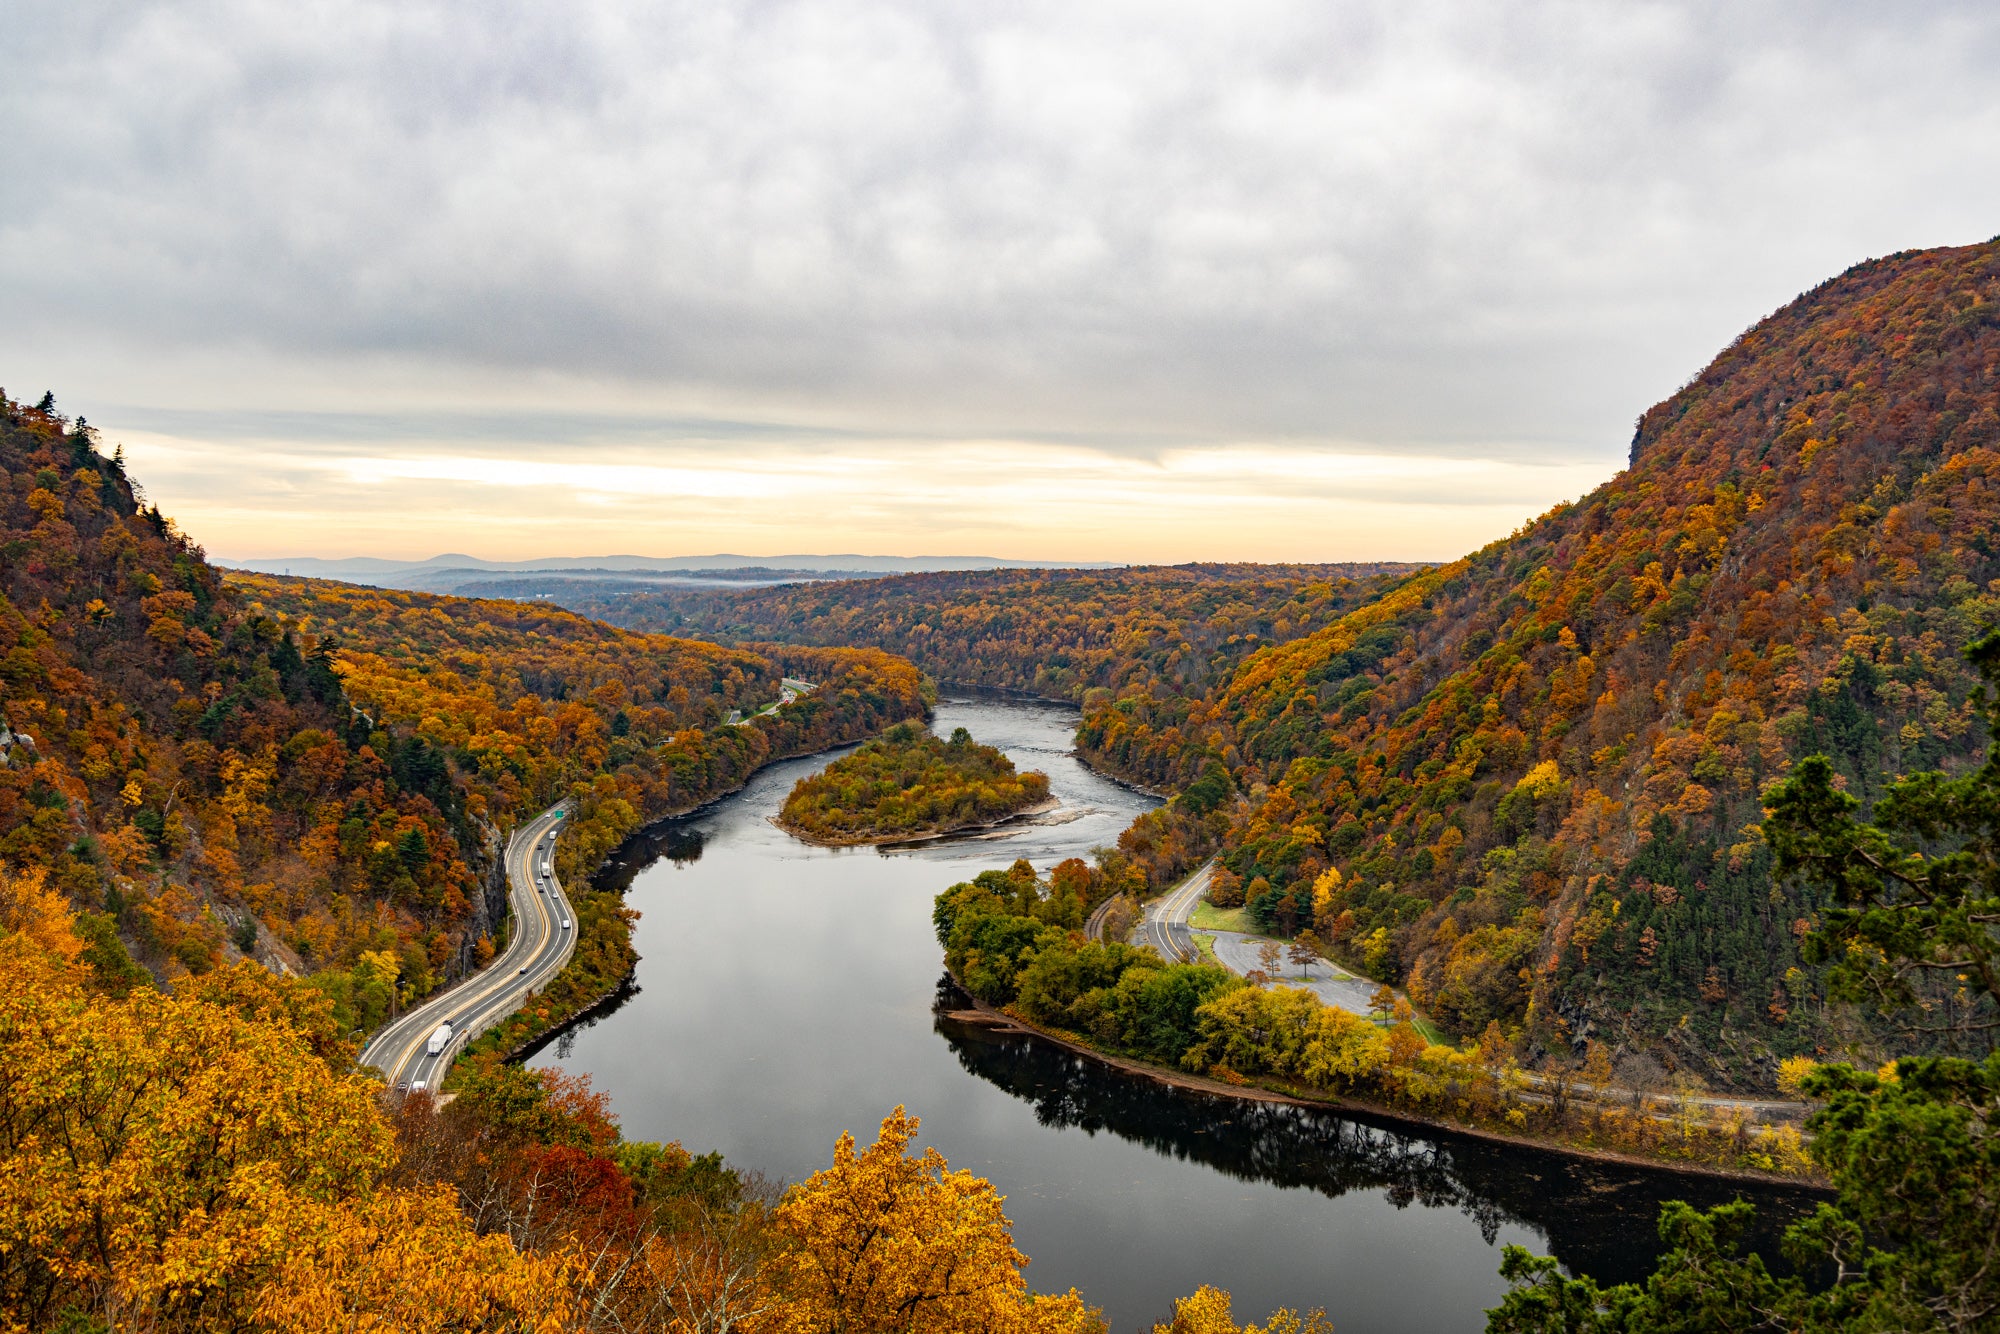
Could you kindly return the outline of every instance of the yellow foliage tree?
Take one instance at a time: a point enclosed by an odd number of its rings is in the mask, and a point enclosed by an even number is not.
[[[352,1208],[307,1205],[292,1224],[298,1243],[286,1249],[255,1302],[255,1317],[263,1327],[300,1334],[341,1334],[358,1329],[401,1334],[455,1334],[459,1331],[506,1331],[510,1334],[550,1334],[579,1327],[578,1303],[572,1288],[580,1267],[574,1256],[521,1254],[504,1234],[480,1236],[467,1223],[448,1188],[428,1191],[389,1191]]]
[[[1152,1334],[1333,1334],[1334,1327],[1323,1310],[1316,1308],[1302,1316],[1288,1308],[1280,1308],[1261,1326],[1253,1324],[1238,1326],[1233,1320],[1231,1296],[1227,1291],[1204,1285],[1189,1297],[1177,1299],[1172,1322],[1154,1325]]]
[[[481,1240],[447,1198],[378,1189],[394,1154],[394,1138],[376,1103],[380,1085],[364,1075],[336,1073],[275,1006],[246,1015],[247,984],[227,981],[210,990],[232,1001],[138,989],[122,1002],[88,990],[88,972],[19,928],[0,938],[0,1191],[0,1330],[39,1329],[69,1308],[124,1329],[552,1329],[571,1292],[562,1280],[567,1259],[523,1257],[505,1239]]]
[[[38,948],[57,955],[67,962],[74,960],[83,952],[84,944],[74,933],[73,920],[65,896],[47,885],[46,871],[38,866],[18,873],[0,866],[0,929],[21,933]]]
[[[1337,867],[1328,867],[1313,883],[1313,906],[1314,922],[1323,924],[1331,921],[1333,914],[1334,895],[1342,883],[1343,878]]]
[[[1014,1247],[1000,1197],[990,1183],[964,1170],[953,1171],[934,1147],[915,1157],[907,1151],[921,1123],[899,1106],[883,1121],[877,1142],[857,1154],[852,1134],[841,1135],[832,1164],[791,1189],[774,1213],[774,1227],[796,1247],[781,1262],[780,1286],[789,1298],[771,1326],[784,1334],[866,1334],[875,1330],[903,1334],[1101,1334],[1105,1324],[1073,1291],[1060,1296],[1031,1296],[1020,1271],[1028,1259]]]

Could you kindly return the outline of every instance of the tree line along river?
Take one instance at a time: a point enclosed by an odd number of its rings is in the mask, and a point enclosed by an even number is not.
[[[771,766],[734,797],[643,834],[607,874],[627,877],[642,960],[628,996],[531,1057],[531,1063],[587,1074],[610,1097],[628,1136],[723,1152],[733,1165],[794,1181],[827,1164],[841,1129],[869,1143],[881,1118],[899,1102],[924,1119],[922,1140],[997,1185],[1036,1290],[1080,1289],[1123,1334],[1170,1315],[1171,1301],[1206,1281],[1233,1291],[1238,1319],[1260,1319],[1274,1306],[1325,1306],[1342,1334],[1477,1330],[1505,1287],[1496,1274],[1502,1243],[1518,1242],[1608,1282],[1638,1277],[1652,1266],[1658,1204],[1681,1197],[1707,1206],[1745,1193],[1762,1206],[1758,1248],[1773,1258],[1778,1229],[1811,1205],[1806,1194],[1594,1162],[1367,1118],[1179,1090],[1109,1068],[1025,1034],[962,1023],[931,927],[932,897],[943,887],[1025,856],[1040,870],[1109,843],[1153,800],[1087,770],[1069,752],[1077,713],[1059,705],[948,697],[932,724],[942,736],[959,726],[1049,777],[1057,811],[992,832],[900,850],[809,847],[770,821],[797,779],[827,763],[826,755]]]

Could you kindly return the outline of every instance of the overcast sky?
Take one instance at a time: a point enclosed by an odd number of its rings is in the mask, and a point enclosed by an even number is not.
[[[1127,560],[1449,558],[1606,479],[1622,464],[1633,421],[1753,321],[1854,261],[1902,249],[1981,241],[2000,231],[2000,4],[1009,3],[259,2],[162,4],[11,0],[0,121],[0,386],[25,399],[49,390],[125,446],[149,492],[217,556],[850,552]]]

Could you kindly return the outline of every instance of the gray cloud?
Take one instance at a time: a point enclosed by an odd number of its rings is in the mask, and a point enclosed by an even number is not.
[[[129,3],[14,4],[0,108],[10,162],[0,189],[0,297],[17,316],[0,342],[0,377],[145,410],[209,410],[294,396],[325,407],[393,411],[400,393],[477,411],[485,394],[552,407],[568,385],[667,416],[736,416],[881,435],[982,432],[1144,451],[1175,440],[1274,440],[1616,459],[1632,419],[1758,316],[1860,257],[2000,232],[2000,19],[1991,5],[1242,3],[1233,5],[885,3]]]

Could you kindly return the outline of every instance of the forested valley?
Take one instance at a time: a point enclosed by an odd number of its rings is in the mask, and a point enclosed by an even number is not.
[[[1965,648],[2000,617],[2000,425],[1994,389],[2000,342],[2000,249],[1992,244],[1899,255],[1857,266],[1765,319],[1637,424],[1626,471],[1465,559],[1418,572],[1244,567],[927,576],[734,592],[591,593],[581,601],[615,622],[683,625],[705,635],[892,644],[942,679],[1037,690],[1081,701],[1080,752],[1109,772],[1177,794],[1120,840],[1121,861],[1157,889],[1219,851],[1221,892],[1280,935],[1312,929],[1345,964],[1399,985],[1448,1032],[1475,1037],[1495,1023],[1540,1051],[1604,1042],[1640,1074],[1682,1071],[1723,1087],[1770,1089],[1786,1057],[1895,1050],[1911,1017],[1953,1003],[1948,985],[1899,1016],[1831,1001],[1802,943],[1823,916],[1821,898],[1775,876],[1762,828],[1763,794],[1805,755],[1827,753],[1847,788],[1870,801],[1900,774],[1970,764],[1986,746]],[[1068,610],[1096,598],[1094,644]]]
[[[1638,423],[1625,471],[1464,559],[1433,567],[1224,567],[900,577],[737,592],[571,590],[563,596],[623,628],[542,606],[219,572],[77,419],[0,397],[0,968],[1,1310],[17,1329],[348,1329],[421,1306],[452,1328],[1101,1329],[1079,1295],[1031,1295],[992,1187],[912,1147],[918,1126],[898,1108],[868,1150],[843,1137],[828,1170],[784,1191],[676,1144],[628,1143],[589,1087],[502,1058],[630,972],[630,911],[586,877],[643,824],[733,790],[768,761],[864,740],[930,709],[939,679],[1076,700],[1085,759],[1170,797],[1089,862],[988,871],[939,895],[933,924],[951,970],[979,1000],[1043,1027],[1231,1084],[1263,1079],[1510,1130],[1551,1112],[1492,1074],[1534,1064],[1613,1085],[1669,1073],[1720,1089],[1795,1093],[1815,1103],[1808,1142],[1766,1137],[1737,1166],[1823,1170],[1839,1200],[1791,1232],[1796,1274],[1735,1253],[1743,1211],[1668,1211],[1655,1279],[1607,1290],[1516,1249],[1495,1330],[1990,1328],[1993,1310],[1989,1121],[2000,1086],[1993,738],[2000,638],[2000,241],[1859,264],[1762,321]],[[500,851],[515,825],[561,798],[572,804],[557,860],[578,889],[577,957],[541,1006],[468,1061],[451,1104],[385,1103],[354,1042],[392,1012],[491,961],[507,928]],[[1275,935],[1311,939],[1385,989],[1381,1023],[1081,931],[1095,905],[1153,896],[1214,856],[1213,895]],[[1237,1329],[1223,1295],[1204,1288],[1176,1313],[1178,1334]],[[888,749],[864,750],[859,777],[914,787]],[[1614,1148],[1657,1128],[1599,1116],[1593,1132]],[[895,745],[952,750],[915,727]]]

